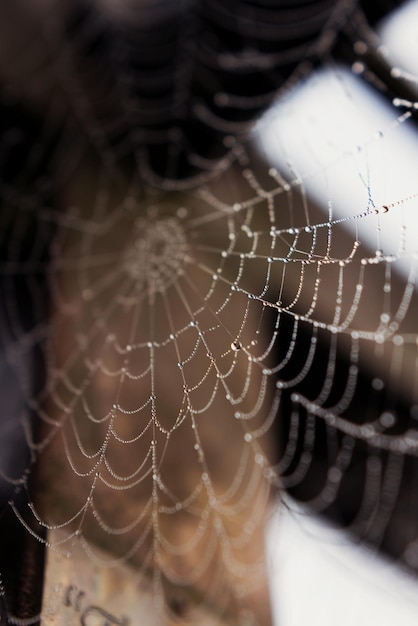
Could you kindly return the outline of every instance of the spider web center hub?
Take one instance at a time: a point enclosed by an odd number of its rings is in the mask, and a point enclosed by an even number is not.
[[[164,291],[182,273],[188,250],[186,236],[182,226],[177,219],[170,217],[165,217],[154,221],[148,219],[140,218],[136,221],[136,236],[133,244],[125,256],[125,269],[129,276],[136,281],[137,285],[140,290],[146,289],[151,293]]]

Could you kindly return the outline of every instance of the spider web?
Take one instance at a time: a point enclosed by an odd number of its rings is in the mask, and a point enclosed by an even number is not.
[[[99,572],[118,570],[138,592],[150,592],[158,619],[199,620],[192,611],[201,610],[228,623],[270,624],[263,532],[278,492],[285,488],[316,512],[326,512],[356,538],[381,547],[412,571],[417,565],[413,494],[417,449],[416,243],[406,219],[416,209],[418,189],[388,198],[373,186],[371,151],[410,125],[415,99],[404,96],[412,78],[401,83],[403,97],[392,104],[390,125],[369,136],[360,147],[354,141],[323,164],[313,152],[302,175],[296,171],[285,139],[277,139],[285,156],[274,167],[260,148],[260,137],[273,121],[268,114],[253,131],[250,123],[279,95],[291,106],[275,108],[271,116],[295,128],[291,98],[295,84],[317,64],[327,62],[340,30],[364,63],[387,62],[381,54],[368,59],[368,49],[376,51],[375,40],[362,12],[351,3],[301,3],[297,8],[239,3],[230,12],[219,3],[149,6],[109,3],[48,3],[4,8],[15,31],[2,24],[2,104],[1,319],[3,399],[1,472],[3,511],[2,575],[4,611],[9,623],[32,623],[73,612],[83,625],[97,609],[71,578],[55,581],[48,602],[39,603],[42,563],[58,557],[75,569],[81,557]],[[345,218],[335,214],[334,168],[354,164],[365,195]],[[109,604],[100,609],[110,623],[130,623],[123,594],[108,592]],[[331,64],[345,100],[353,98],[349,81]],[[375,229],[377,245],[373,249],[365,239],[365,223]],[[321,180],[319,199],[312,190],[314,180]],[[407,531],[401,540],[397,530],[406,519]],[[376,87],[379,77],[371,72],[365,77]],[[308,124],[320,125],[313,111]]]

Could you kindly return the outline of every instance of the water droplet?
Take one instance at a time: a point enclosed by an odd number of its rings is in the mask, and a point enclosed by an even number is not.
[[[184,207],[179,207],[177,210],[177,217],[181,219],[184,219],[187,215],[188,212],[186,208]]]
[[[216,105],[222,107],[227,106],[229,102],[229,98],[227,94],[223,92],[219,92],[215,94],[214,99]]]
[[[374,390],[379,391],[383,389],[384,388],[384,384],[382,380],[378,378],[374,378],[372,381],[372,386]]]
[[[234,351],[239,351],[242,347],[241,343],[239,341],[235,341],[231,343],[231,349]]]
[[[372,438],[375,434],[375,429],[373,425],[369,424],[365,424],[360,427],[361,432],[365,439]]]
[[[91,289],[84,289],[82,293],[82,296],[84,300],[89,300],[93,297],[93,293]]]
[[[328,471],[328,477],[329,481],[333,483],[337,483],[341,480],[342,474],[341,470],[339,468],[335,467],[331,467]]]
[[[395,425],[396,421],[396,417],[395,416],[392,412],[386,411],[381,414],[379,418],[379,420],[380,424],[385,428],[390,428]]]

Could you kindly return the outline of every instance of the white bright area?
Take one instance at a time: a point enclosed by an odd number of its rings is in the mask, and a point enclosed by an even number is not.
[[[417,252],[418,212],[418,129],[407,118],[415,103],[405,103],[401,106],[394,106],[386,100],[369,84],[360,77],[363,68],[360,61],[351,68],[340,66],[314,72],[309,79],[289,96],[280,101],[264,118],[260,124],[260,146],[271,164],[289,181],[300,181],[308,196],[324,209],[324,222],[343,220],[347,229],[369,248],[371,257],[377,250],[386,255],[408,254],[410,258],[396,262],[396,270],[408,277],[411,265],[410,256]],[[391,45],[389,59],[400,60],[405,53],[405,46],[411,55],[407,71],[411,77],[414,62],[418,100],[418,1],[414,1],[396,15],[395,26],[389,21],[381,29]],[[411,32],[411,21],[415,26],[415,36]],[[398,32],[399,50],[395,45]],[[407,35],[404,39],[399,35],[405,31]]]
[[[398,254],[402,232],[406,232],[406,251],[412,255],[418,249],[418,127],[398,121],[407,108],[396,109],[360,78],[362,67],[358,64],[353,70],[340,68],[318,72],[267,115],[260,126],[260,143],[272,165],[290,180],[300,178],[309,197],[319,202],[329,202],[324,208],[324,220],[346,219],[346,226],[370,248],[371,256],[379,249],[385,254]],[[274,618],[276,626],[394,626],[418,626],[418,582],[380,557],[350,543],[345,536],[324,523],[307,515],[292,502],[289,511],[283,504],[271,522],[267,537]],[[412,85],[418,85],[418,0],[408,3],[380,27],[380,35],[395,65],[407,74]],[[411,266],[411,257],[396,263],[398,271],[407,276]],[[357,220],[360,211],[370,211],[370,216]]]
[[[281,505],[271,521],[267,537],[274,622],[275,626],[404,626],[418,626],[418,582],[377,555],[351,544],[344,534],[297,508],[294,503],[289,503],[290,510]]]

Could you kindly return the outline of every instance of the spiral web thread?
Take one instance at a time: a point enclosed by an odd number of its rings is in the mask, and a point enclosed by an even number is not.
[[[174,127],[143,135],[122,133],[129,147],[113,140],[127,119],[102,119],[67,51],[93,37],[91,18],[73,24],[70,38],[58,44],[50,34],[60,13],[55,6],[43,35],[47,49],[55,50],[53,74],[43,58],[17,58],[16,73],[24,89],[4,93],[3,106],[9,112],[34,97],[36,111],[44,97],[49,106],[42,125],[21,122],[18,114],[3,132],[0,155],[6,166],[0,190],[3,372],[12,372],[21,400],[2,419],[2,431],[25,441],[28,456],[21,462],[4,452],[0,476],[9,501],[5,506],[49,551],[71,558],[77,546],[101,569],[132,567],[139,586],[149,588],[160,611],[170,610],[171,589],[183,588],[195,603],[215,608],[216,613],[241,623],[269,623],[262,610],[265,576],[262,534],[274,494],[285,487],[317,512],[329,512],[357,538],[378,546],[389,542],[396,520],[408,518],[407,540],[390,548],[402,565],[417,569],[417,530],[411,520],[417,439],[416,236],[406,228],[406,215],[416,209],[418,192],[377,201],[370,181],[364,180],[365,202],[345,218],[335,217],[330,183],[326,219],[307,192],[307,180],[319,176],[331,181],[334,162],[323,171],[315,165],[301,177],[289,166],[283,172],[266,164],[251,133],[236,137],[234,122],[207,114],[203,120],[215,133],[230,129],[222,139],[223,158],[212,162],[192,151],[190,160],[200,173],[184,182],[153,169],[152,150],[166,138],[173,151],[179,136]],[[367,171],[370,146],[378,142],[384,151],[386,134],[407,125],[415,102],[405,100],[393,106],[393,124],[338,157],[350,163],[361,155],[360,177]],[[375,226],[377,243],[385,229],[393,229],[391,247],[371,250],[361,238],[365,222]],[[260,99],[217,91],[217,104],[256,109]],[[362,476],[361,487],[346,511],[341,503],[356,473]],[[260,52],[252,61],[274,68],[280,53]],[[123,160],[146,139],[151,153],[136,153],[135,167]],[[245,54],[221,58],[236,76]],[[26,92],[28,72],[40,79],[35,95]],[[11,621],[19,623],[33,617],[11,607]],[[112,110],[112,92],[100,105]],[[168,170],[182,159],[173,152]],[[397,270],[408,265],[407,276]]]

